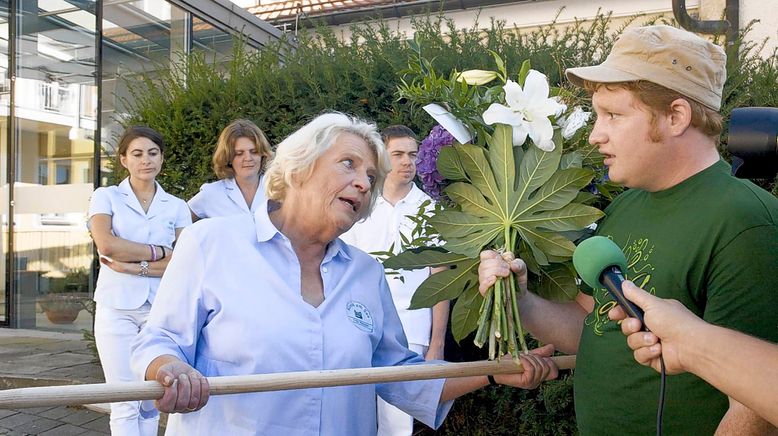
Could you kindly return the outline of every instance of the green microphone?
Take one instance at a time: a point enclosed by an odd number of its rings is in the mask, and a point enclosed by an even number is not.
[[[580,243],[576,248],[573,255],[573,263],[576,270],[583,281],[593,289],[604,287],[614,299],[630,317],[639,319],[644,326],[642,310],[624,297],[622,290],[622,285],[625,280],[622,271],[627,269],[625,256],[621,249],[611,240],[602,236],[593,236]]]

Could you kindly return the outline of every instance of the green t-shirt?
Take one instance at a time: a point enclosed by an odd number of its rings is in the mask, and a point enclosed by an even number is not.
[[[668,190],[654,193],[633,189],[621,194],[606,210],[606,217],[596,233],[610,238],[622,248],[627,258],[628,268],[624,273],[639,286],[661,297],[679,300],[693,312],[713,324],[735,329],[772,341],[778,340],[778,252],[778,199],[749,182],[731,177],[728,163],[719,162]],[[582,435],[654,434],[660,377],[658,373],[635,362],[617,323],[609,320],[606,312],[616,304],[603,288],[593,291],[595,309],[585,320],[578,354],[575,381],[575,403],[578,426]],[[667,435],[712,435],[728,408],[727,397],[692,374],[668,376],[664,416],[664,430]]]

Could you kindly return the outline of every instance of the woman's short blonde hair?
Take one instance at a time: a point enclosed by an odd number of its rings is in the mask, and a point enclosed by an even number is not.
[[[263,158],[260,170],[260,175],[264,173],[267,163],[273,154],[269,142],[264,134],[253,122],[243,119],[238,119],[233,121],[222,130],[217,142],[217,146],[212,159],[214,172],[219,179],[231,178],[235,176],[235,172],[231,166],[231,162],[235,156],[235,144],[238,139],[244,137],[252,141],[256,145],[256,150]]]
[[[266,172],[267,187],[266,185],[267,197],[272,200],[281,201],[286,197],[287,188],[296,181],[306,181],[312,174],[316,160],[330,148],[341,134],[350,133],[363,139],[373,151],[376,164],[376,177],[371,190],[371,200],[367,213],[371,212],[376,199],[382,190],[385,177],[390,168],[390,162],[376,125],[361,119],[340,113],[326,113],[318,116],[283,140],[277,147],[275,155]]]

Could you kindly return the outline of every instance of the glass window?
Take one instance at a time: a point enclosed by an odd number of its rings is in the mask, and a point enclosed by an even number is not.
[[[8,52],[9,26],[8,19],[10,10],[8,2],[0,2],[0,41],[4,42],[0,44],[0,212],[2,227],[0,234],[0,325],[8,325],[10,310],[10,290],[6,285],[6,259],[9,254],[8,233],[8,204],[7,163],[8,148],[7,143],[9,123],[10,77],[8,70]]]
[[[96,129],[97,96],[95,34],[96,24],[95,1],[39,0],[35,2],[16,0],[18,15],[13,42],[16,49],[15,112],[13,142],[15,156],[14,205],[12,226],[14,265],[15,305],[10,308],[16,327],[76,331],[92,328],[91,304],[93,248],[85,223],[89,197],[93,189],[94,140]],[[83,7],[77,11],[74,5]]]
[[[220,63],[224,61],[226,57],[232,53],[233,37],[229,33],[221,31],[210,24],[197,17],[193,17],[193,23],[192,27],[193,35],[192,41],[193,41],[192,48],[194,52],[203,52],[209,62]]]
[[[173,59],[184,51],[188,15],[181,9],[163,0],[128,1],[124,0],[104,0],[103,5],[102,104],[102,148],[105,153],[101,160],[101,174],[105,175],[101,181],[101,186],[119,182],[112,179],[108,156],[112,154],[116,141],[123,130],[119,121],[127,114],[122,102],[133,99],[127,85],[136,78],[139,73],[152,73],[156,70],[169,67]]]

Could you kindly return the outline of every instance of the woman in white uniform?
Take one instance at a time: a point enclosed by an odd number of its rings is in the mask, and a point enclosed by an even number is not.
[[[301,436],[306,435],[376,435],[376,394],[430,426],[438,427],[451,406],[453,398],[488,384],[487,377],[389,383],[230,395],[210,398],[206,376],[217,376],[421,364],[425,359],[409,350],[381,265],[367,254],[342,242],[338,237],[369,212],[388,169],[388,158],[375,125],[340,114],[322,114],[281,142],[267,173],[268,200],[254,213],[200,221],[185,231],[160,287],[159,297],[147,324],[133,345],[132,365],[136,372],[165,385],[165,394],[157,403],[161,411],[184,412],[169,415],[167,431],[176,435],[216,434]],[[556,377],[556,368],[548,357],[554,348],[550,346],[522,358],[526,371],[519,375],[495,375],[496,381],[520,387],[536,387],[543,379]]]
[[[266,166],[272,155],[270,145],[263,132],[251,121],[239,119],[229,124],[220,134],[213,157],[213,169],[219,180],[202,185],[198,194],[189,200],[188,204],[191,211],[193,221],[206,218],[239,214],[252,214],[265,199],[262,177]]]
[[[95,339],[106,381],[111,383],[137,380],[130,367],[130,344],[145,323],[161,277],[173,255],[173,246],[182,228],[192,223],[189,211],[184,201],[165,192],[155,179],[162,167],[164,146],[163,138],[159,133],[147,127],[135,126],[127,129],[117,145],[121,164],[130,174],[118,186],[100,187],[93,194],[90,202],[88,226],[99,253],[101,264],[94,299],[96,303],[95,324]],[[123,402],[111,404],[110,428],[113,435],[157,435],[158,413],[151,402]]]

